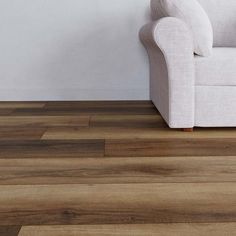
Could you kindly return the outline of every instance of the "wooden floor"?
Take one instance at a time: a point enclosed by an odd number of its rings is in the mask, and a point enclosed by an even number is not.
[[[202,129],[195,129],[193,133],[186,133],[168,128],[150,101],[139,102],[56,102],[0,103],[0,236],[137,236],[230,236],[236,235],[236,128]]]

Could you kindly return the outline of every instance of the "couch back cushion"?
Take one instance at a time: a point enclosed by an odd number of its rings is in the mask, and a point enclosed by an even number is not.
[[[214,46],[219,47],[236,47],[236,0],[198,0],[199,4],[200,3],[207,13],[209,17],[213,27],[214,39]]]
[[[208,16],[212,25],[213,31],[213,45],[216,47],[236,47],[236,0],[197,0],[203,8]],[[155,20],[167,16],[163,10],[161,4],[162,1],[168,1],[166,0],[151,0],[152,18]],[[183,2],[186,0],[174,1],[172,2]],[[189,0],[187,1],[193,1]]]
[[[178,18],[185,22],[188,26],[192,35],[194,46],[194,52],[199,55],[204,56],[208,56],[211,54],[213,45],[213,31],[211,23],[207,14],[203,8],[197,0],[151,0],[151,4],[153,19],[165,16],[174,17]]]

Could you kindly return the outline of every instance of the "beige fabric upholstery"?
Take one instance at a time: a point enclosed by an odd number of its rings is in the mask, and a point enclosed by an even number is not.
[[[175,18],[168,17],[149,24],[143,27],[140,34],[143,42],[148,50],[151,66],[151,83],[150,87],[152,100],[159,110],[170,127],[192,127],[194,124],[194,67],[193,44],[192,36],[188,28],[184,22]],[[182,119],[176,119],[176,117],[180,117],[181,115]]]
[[[154,20],[160,19],[160,16],[165,17],[174,17],[179,19],[183,21],[187,25],[189,29],[192,34],[194,46],[194,52],[199,55],[204,56],[208,56],[211,54],[213,45],[213,31],[211,23],[205,11],[202,7],[197,0],[152,0],[151,2],[152,16]]]
[[[202,6],[205,10],[211,21],[213,28],[214,42],[214,46],[217,47],[236,47],[236,0],[198,0],[198,1]]]
[[[218,48],[214,48],[213,51],[212,55],[209,57],[205,57],[195,56],[195,83],[196,85],[215,86],[236,86],[236,48],[226,48],[220,47]]]
[[[202,127],[236,127],[236,86],[196,86],[195,117],[195,126]]]
[[[162,115],[171,128],[190,128],[194,126],[211,127],[236,127],[236,23],[236,0],[230,0],[226,1],[220,0],[199,0],[208,13],[213,22],[215,36],[214,41],[215,45],[222,47],[214,47],[211,57],[202,57],[194,55],[194,50],[192,34],[187,24],[182,20],[172,17],[163,17],[162,12],[157,11],[159,19],[150,23],[143,27],[140,33],[141,39],[147,50],[150,61],[150,82],[151,98]]]
[[[236,0],[197,0],[205,11],[210,20],[213,30],[213,46],[218,47],[236,47],[236,36],[235,38],[236,32]],[[151,0],[151,14],[154,21],[167,16],[165,12],[164,13],[161,6],[160,8],[160,0]],[[188,0],[186,1],[192,1]]]

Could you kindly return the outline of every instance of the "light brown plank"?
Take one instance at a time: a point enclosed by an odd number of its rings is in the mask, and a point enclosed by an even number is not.
[[[86,224],[134,224],[175,223],[201,223],[232,222],[236,221],[236,183],[190,183],[174,183],[166,184],[135,184],[73,185],[69,185],[11,186],[0,186],[0,225],[12,225],[17,222],[21,225],[29,225]]]
[[[168,139],[195,139],[200,139],[215,138],[213,139],[234,138],[236,141],[236,129],[197,129],[191,133],[183,132],[180,130],[175,130],[167,128],[128,128],[104,127],[79,128],[75,127],[63,127],[53,128],[53,127],[48,129],[45,133],[42,138],[45,139]]]
[[[44,102],[0,102],[0,109],[13,108],[42,108],[44,107],[46,103]]]
[[[33,127],[0,127],[0,141],[5,140],[39,140],[45,132],[46,130],[46,128]],[[1,149],[0,151],[1,153]]]
[[[19,232],[20,232],[21,226],[0,226],[0,235],[3,236],[18,236]]]
[[[132,183],[148,183],[195,182],[236,182],[236,157],[160,157],[146,157],[142,158],[138,158],[81,158],[75,159],[67,158],[65,159],[61,158],[39,159],[35,158],[31,159],[0,159],[0,185],[11,185],[61,184],[95,184]]]
[[[163,119],[160,115],[101,115],[103,116],[95,115],[91,117],[90,123],[90,127],[123,127],[130,128],[130,127],[137,128],[160,128],[167,127],[167,126]]]
[[[137,225],[89,225],[73,226],[28,226],[22,227],[21,231],[19,236],[79,236],[141,236],[230,236],[236,234],[236,223],[208,223],[204,224],[193,223],[191,224],[157,224],[151,225],[147,224]]]
[[[27,141],[15,141],[0,141],[0,159],[3,158],[35,158],[66,158],[87,157],[100,157],[104,156],[104,140],[91,140],[69,141]]]
[[[201,138],[193,139],[175,139],[169,138],[171,139],[139,139],[135,140],[130,139],[116,140],[106,140],[105,147],[105,156],[110,157],[138,157],[153,156],[157,157],[162,156],[226,156],[236,156],[236,139],[199,139]]]
[[[31,126],[36,127],[45,127],[50,126],[48,127],[61,126],[66,126],[66,127],[70,126],[81,127],[85,127],[89,125],[89,121],[90,117],[88,116],[32,116],[28,115],[30,116],[0,116],[0,126],[14,126],[21,127],[19,126],[27,127]]]

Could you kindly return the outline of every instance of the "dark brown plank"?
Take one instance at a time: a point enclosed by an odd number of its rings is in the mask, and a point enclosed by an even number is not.
[[[36,158],[28,159],[0,159],[0,185],[11,185],[62,184],[103,184],[126,183],[161,183],[182,182],[188,183],[199,182],[203,183],[212,182],[236,182],[236,157],[163,157],[113,158],[58,158],[54,158],[40,159]]]
[[[82,109],[78,109],[74,111],[67,109],[62,110],[58,109],[59,110],[53,109],[49,110],[45,109],[29,109],[31,110],[25,109],[15,109],[11,114],[11,115],[16,116],[26,116],[30,115],[35,116],[60,116],[65,115],[63,116],[70,115],[92,115],[97,114],[101,115],[108,114],[136,114],[140,115],[144,114],[158,114],[156,110],[154,109],[143,109],[143,110],[135,108],[136,109],[122,109],[124,108],[116,109],[93,109],[86,108]]]
[[[0,141],[0,158],[56,158],[54,157],[61,158],[70,158],[81,157],[99,157],[104,156],[104,140],[92,140],[70,141],[44,141]]]
[[[25,116],[28,114],[34,116],[45,116],[45,115],[49,116],[74,115],[93,115],[97,114],[101,115],[108,114],[138,114],[136,115],[143,114],[158,114],[156,110],[153,108],[145,108],[141,109],[137,108],[128,108],[130,109],[124,108],[111,108],[107,109],[101,108],[81,108],[79,109],[73,109],[75,110],[67,109],[62,110],[60,109],[31,109],[30,111],[27,109],[17,109],[11,113],[11,115],[16,116]]]
[[[30,226],[22,227],[22,229],[19,236],[230,236],[235,234],[236,230],[236,223],[205,223],[167,224],[151,224],[117,225],[90,225],[52,226]]]
[[[105,147],[105,156],[110,157],[115,157],[128,156],[132,157],[159,156],[236,156],[236,139],[232,138],[233,139],[199,139],[174,139],[168,138],[170,139],[156,139],[152,140],[146,139],[139,139],[135,140],[130,139],[116,140],[106,140]]]
[[[57,109],[69,109],[90,108],[112,108],[110,107],[117,108],[132,108],[136,107],[141,108],[154,108],[154,106],[152,102],[150,101],[78,101],[55,101],[49,102],[51,101],[47,102],[46,103],[45,108],[48,109],[48,108]]]
[[[144,224],[167,223],[197,223],[236,222],[236,183],[187,183],[166,183],[164,184],[133,184],[75,185],[42,185],[34,186],[30,185],[18,186],[0,186],[0,225],[11,225],[17,222],[22,225],[88,224]]]
[[[18,236],[19,232],[20,232],[21,226],[0,226],[0,235],[3,236]]]
[[[39,115],[37,116],[46,115],[54,116],[63,115],[94,115],[115,114],[119,115],[124,114],[131,114],[142,115],[159,114],[158,112],[151,102],[146,102],[48,102],[45,107],[41,108],[34,108],[30,109],[20,108],[16,109],[11,115],[17,116],[21,116],[30,115],[34,116]]]
[[[13,109],[1,109],[0,107],[0,116],[9,115],[15,110]]]
[[[45,132],[46,130],[46,128],[33,127],[0,127],[0,140],[39,140]]]

